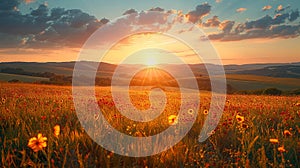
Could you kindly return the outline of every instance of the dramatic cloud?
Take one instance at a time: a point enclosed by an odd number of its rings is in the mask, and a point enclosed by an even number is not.
[[[219,26],[220,22],[221,23],[218,18],[218,16],[213,16],[213,18],[209,19],[204,23],[203,24],[204,27],[215,27]]]
[[[191,21],[193,23],[200,22],[203,17],[209,14],[211,10],[211,6],[207,3],[203,3],[205,4],[198,5],[195,10],[191,11],[187,14],[187,16],[190,22]]]
[[[292,38],[300,36],[300,24],[294,24],[290,25],[289,22],[293,22],[299,18],[299,14],[298,10],[292,12],[291,13],[277,14],[273,17],[267,15],[263,17],[253,21],[248,21],[244,23],[240,23],[235,26],[233,21],[223,21],[221,24],[220,22],[219,29],[223,31],[219,33],[214,33],[209,35],[209,39],[213,40],[228,41],[234,41],[247,39],[262,38]]]
[[[265,5],[262,9],[262,11],[266,11],[271,9],[273,7],[269,5],[266,6]]]
[[[237,11],[236,12],[240,13],[246,11],[248,9],[246,8],[239,8],[235,10]]]
[[[0,3],[0,35],[1,39],[6,39],[10,45],[17,47],[20,45],[31,48],[41,47],[70,46],[79,46],[97,29],[109,21],[106,19],[98,20],[94,17],[77,9],[66,10],[62,8],[54,8],[50,10],[47,4],[42,4],[28,14],[23,14],[16,10],[15,10],[20,3],[20,0],[2,0]],[[7,45],[1,44],[1,47],[7,47]],[[12,40],[7,40],[8,36]]]

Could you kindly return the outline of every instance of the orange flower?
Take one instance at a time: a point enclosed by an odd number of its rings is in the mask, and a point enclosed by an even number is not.
[[[296,104],[295,102],[295,106],[300,106],[300,102],[297,102]]]
[[[30,138],[28,143],[28,147],[29,147],[35,152],[39,152],[37,151],[41,150],[47,146],[46,140],[47,142],[47,137],[43,137],[41,133],[39,133],[37,137]]]
[[[176,125],[178,123],[178,119],[176,115],[171,115],[168,117],[168,121],[170,125]]]
[[[237,114],[236,117],[237,121],[240,123],[244,122],[244,117],[242,116]]]
[[[276,144],[279,143],[278,139],[275,139],[273,138],[269,140],[272,144]]]
[[[209,111],[205,109],[203,112],[204,115],[207,115]]]
[[[278,151],[281,152],[285,152],[286,151],[284,147],[285,146],[280,146],[282,147],[278,147]]]
[[[55,125],[54,128],[54,134],[57,138],[60,134],[60,126],[59,125]]]
[[[292,136],[292,133],[288,130],[284,130],[284,135],[287,136]]]

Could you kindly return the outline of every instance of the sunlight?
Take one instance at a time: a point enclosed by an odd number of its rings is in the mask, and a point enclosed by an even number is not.
[[[144,61],[145,65],[147,65],[149,67],[155,67],[156,63],[157,65],[157,60],[153,57],[148,57],[146,61],[145,59],[145,63]]]

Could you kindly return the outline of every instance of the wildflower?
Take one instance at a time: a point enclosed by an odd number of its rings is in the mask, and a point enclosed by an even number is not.
[[[268,140],[273,144],[275,144],[279,143],[278,139],[271,138],[271,139]]]
[[[242,128],[247,129],[248,127],[248,125],[246,124],[242,124]]]
[[[286,151],[284,147],[285,146],[280,146],[282,147],[278,147],[278,151],[281,152],[285,152]]]
[[[176,125],[178,123],[178,119],[176,115],[171,115],[168,117],[168,121],[170,125]]]
[[[191,116],[194,112],[194,110],[193,109],[189,109],[188,112]]]
[[[300,106],[300,102],[297,102],[296,104],[295,102],[295,106]]]
[[[287,136],[292,136],[292,133],[288,130],[284,130],[284,135]]]
[[[59,125],[55,125],[54,128],[54,134],[57,138],[59,136],[60,132],[60,126]]]
[[[39,133],[37,137],[30,138],[28,143],[28,147],[29,147],[35,152],[39,152],[37,151],[41,150],[47,146],[46,140],[47,142],[47,137],[43,137],[41,133]]]
[[[244,122],[244,117],[242,116],[237,114],[236,117],[237,121],[240,123]]]
[[[2,104],[5,104],[6,100],[6,99],[2,97]]]
[[[203,113],[205,115],[207,115],[209,111],[208,110],[204,110]]]

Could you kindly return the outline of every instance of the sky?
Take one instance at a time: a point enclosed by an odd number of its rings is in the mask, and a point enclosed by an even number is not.
[[[200,46],[201,57],[217,59],[213,56],[216,52],[223,64],[275,63],[300,62],[300,51],[299,47],[300,41],[300,20],[299,16],[300,0],[211,0],[206,1],[198,0],[166,0],[162,1],[154,0],[114,0],[110,1],[98,0],[50,0],[46,1],[36,0],[0,0],[0,62],[12,62],[16,61],[35,62],[52,62],[75,61],[79,58],[83,59],[82,54],[88,54],[88,60],[99,60],[99,53],[110,50],[103,58],[102,61],[113,63],[119,63],[129,55],[139,55],[134,63],[144,63],[148,61],[160,63],[168,63],[172,60],[163,58],[166,52],[174,53],[189,63],[197,63],[203,61],[197,57],[190,46]],[[139,36],[131,34],[151,30],[157,33],[170,33],[178,38],[172,38],[161,35],[152,34],[147,36],[143,35]],[[157,47],[162,50],[155,50],[153,58],[149,53],[149,48]],[[211,47],[204,47],[208,43],[213,46],[213,52]],[[88,41],[94,39],[93,45]],[[114,42],[118,44],[111,47]],[[147,44],[147,48],[141,44]]]

